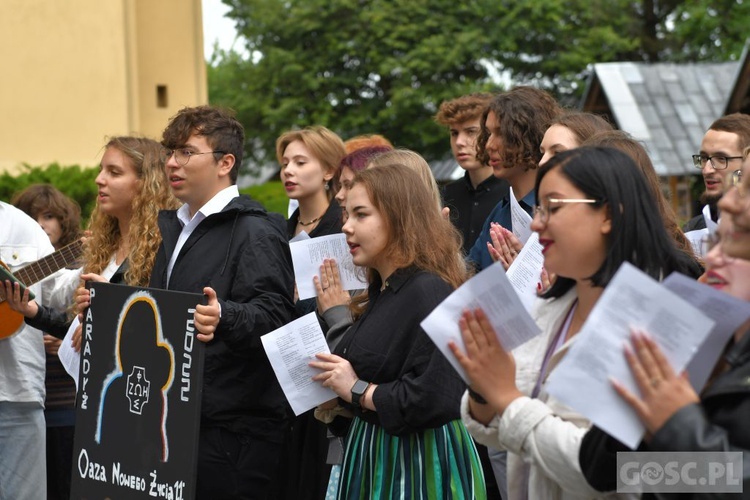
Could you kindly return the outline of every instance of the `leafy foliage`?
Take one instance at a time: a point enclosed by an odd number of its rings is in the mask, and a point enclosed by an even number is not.
[[[275,212],[280,214],[287,218],[289,199],[284,189],[283,185],[280,181],[276,180],[257,185],[239,190],[243,194],[247,194],[255,200],[259,202],[270,212]]]
[[[284,130],[316,124],[328,126],[345,138],[364,133],[382,133],[398,146],[413,148],[433,159],[447,151],[447,133],[431,120],[441,101],[469,92],[495,88],[488,79],[487,68],[479,59],[490,50],[491,40],[485,34],[491,30],[491,19],[483,14],[493,2],[486,0],[459,2],[452,0],[375,0],[371,1],[341,0],[330,1],[310,0],[226,0],[240,32],[246,40],[250,57],[245,59],[236,54],[219,53],[209,71],[209,94],[212,103],[226,105],[237,110],[250,138],[248,155],[256,161],[273,161],[275,140]]]
[[[13,176],[6,171],[0,177],[0,199],[9,202],[14,195],[32,184],[43,183],[49,183],[74,200],[80,205],[82,213],[81,221],[85,224],[95,206],[97,193],[97,187],[94,181],[98,173],[98,169],[78,166],[64,166],[54,163],[47,166],[36,166],[24,165],[20,174]]]
[[[321,123],[346,138],[363,133],[382,133],[398,146],[415,149],[431,160],[444,156],[448,149],[445,131],[431,120],[441,101],[475,91],[500,89],[499,81],[531,84],[552,91],[565,104],[574,105],[581,96],[591,63],[614,61],[715,61],[738,58],[744,45],[750,12],[750,0],[274,0],[223,0],[246,45],[245,55],[217,50],[208,67],[210,102],[234,108],[246,129],[248,158],[256,163],[274,162],[274,140],[285,130]]]

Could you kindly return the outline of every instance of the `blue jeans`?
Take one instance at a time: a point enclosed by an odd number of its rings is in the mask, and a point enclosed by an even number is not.
[[[0,499],[46,500],[45,424],[43,408],[35,403],[22,403],[0,402]]]

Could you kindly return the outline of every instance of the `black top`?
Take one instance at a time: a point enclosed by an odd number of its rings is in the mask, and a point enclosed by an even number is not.
[[[352,408],[353,412],[368,422],[380,425],[391,435],[403,435],[441,426],[460,417],[460,399],[466,387],[461,378],[420,326],[422,320],[453,291],[451,286],[435,275],[411,267],[398,270],[386,281],[385,289],[380,292],[381,283],[378,279],[368,288],[369,303],[365,312],[346,333],[334,352],[348,359],[359,378],[378,385],[372,396],[377,412],[363,411],[359,408]]]
[[[705,219],[702,212],[692,218],[684,225],[682,229],[686,233],[690,231],[703,229],[707,228]],[[718,222],[718,208],[716,204],[710,204],[709,206],[712,220],[715,222]]]
[[[342,213],[341,208],[335,199],[332,199],[328,208],[321,218],[317,225],[309,232],[303,225],[303,229],[311,238],[340,233],[343,225],[342,220]],[[287,231],[289,239],[293,239],[297,224],[299,221],[299,207],[292,214],[287,223]]]
[[[443,191],[444,204],[450,208],[450,219],[463,236],[463,251],[467,254],[480,234],[483,224],[493,209],[503,197],[509,193],[509,186],[507,182],[492,175],[478,185],[476,190],[472,185],[467,171],[463,177],[446,185]]]

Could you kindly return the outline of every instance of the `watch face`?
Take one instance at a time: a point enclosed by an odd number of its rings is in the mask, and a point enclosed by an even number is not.
[[[351,393],[359,395],[363,395],[369,384],[366,382],[362,380],[357,380],[353,386],[352,385]]]

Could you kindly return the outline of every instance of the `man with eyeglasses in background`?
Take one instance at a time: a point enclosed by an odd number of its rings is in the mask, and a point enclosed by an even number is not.
[[[701,145],[700,153],[692,156],[694,167],[701,169],[705,185],[705,190],[700,200],[704,206],[702,213],[694,217],[684,225],[683,230],[693,242],[689,233],[693,231],[712,232],[719,218],[719,210],[717,204],[725,191],[728,176],[741,167],[743,158],[742,153],[743,149],[750,146],[750,115],[739,113],[733,113],[720,118],[713,122],[704,136]]]
[[[174,195],[185,204],[177,210],[162,211],[159,215],[159,227],[163,240],[156,257],[150,287],[205,294],[208,305],[197,305],[194,318],[198,339],[206,344],[198,455],[196,498],[266,498],[279,459],[290,410],[259,338],[291,321],[294,313],[293,298],[294,278],[285,222],[280,215],[268,213],[260,204],[239,193],[236,182],[243,154],[244,132],[242,125],[228,111],[208,106],[181,109],[164,130],[162,141],[167,176]]]

